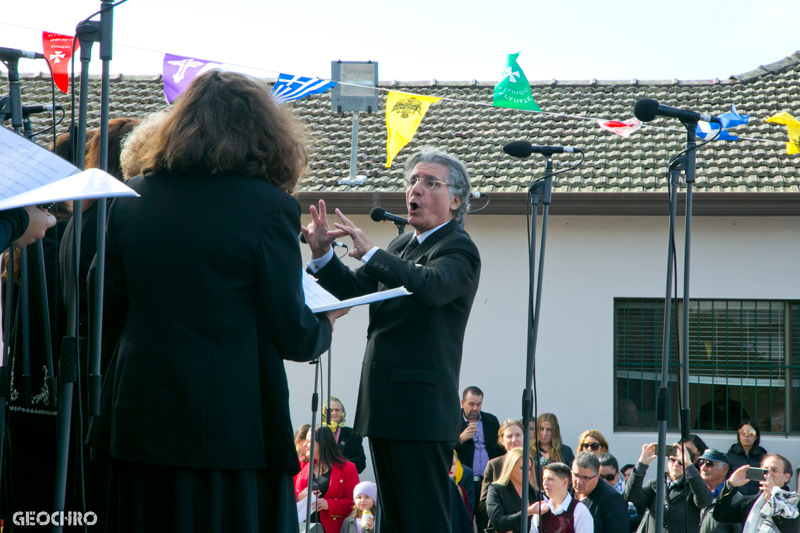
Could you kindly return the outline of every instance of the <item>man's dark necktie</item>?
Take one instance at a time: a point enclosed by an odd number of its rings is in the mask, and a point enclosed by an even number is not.
[[[419,245],[419,241],[415,235],[407,245],[401,257],[402,259],[406,259]]]

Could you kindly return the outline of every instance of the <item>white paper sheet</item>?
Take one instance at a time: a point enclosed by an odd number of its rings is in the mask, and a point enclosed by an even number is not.
[[[395,288],[341,301],[320,286],[312,276],[303,270],[303,286],[306,304],[314,313],[318,313],[333,310],[359,306],[402,296],[412,294],[403,287]]]
[[[0,126],[0,210],[30,205],[45,204],[69,200],[124,196],[138,196],[134,191],[109,174],[98,169],[81,170],[55,154],[11,131]]]

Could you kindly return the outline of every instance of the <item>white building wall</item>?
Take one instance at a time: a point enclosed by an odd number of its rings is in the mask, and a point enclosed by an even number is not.
[[[616,297],[663,298],[665,293],[667,234],[667,217],[552,217],[549,222],[537,360],[538,412],[554,412],[558,416],[564,441],[575,450],[580,432],[596,427],[609,439],[610,451],[622,464],[636,461],[644,443],[656,441],[657,433],[613,433],[613,302]],[[466,334],[460,386],[478,385],[485,392],[484,409],[501,419],[521,416],[521,399],[525,381],[527,301],[527,257],[525,216],[470,216],[466,226],[482,255],[481,281]],[[800,218],[732,217],[694,217],[692,241],[691,297],[699,298],[744,299],[800,299],[797,266],[800,262]],[[333,349],[333,394],[341,398],[346,405],[348,426],[353,422],[368,316],[366,307],[355,309],[335,325]],[[295,427],[310,420],[310,402],[314,374],[312,366],[286,363],[291,392],[291,413]],[[769,452],[785,453],[796,467],[800,466],[800,438],[763,437],[761,443]],[[376,224],[366,216],[356,216],[354,220],[378,246],[386,246],[397,232],[392,224]],[[735,434],[699,433],[709,446],[726,451],[735,441]],[[678,266],[683,273],[683,218],[677,228]],[[371,465],[362,477],[372,479]],[[682,274],[677,285],[682,296]]]

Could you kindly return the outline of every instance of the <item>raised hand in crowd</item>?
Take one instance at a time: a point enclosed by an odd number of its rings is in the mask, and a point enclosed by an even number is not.
[[[746,477],[746,472],[750,467],[748,464],[739,468],[732,473],[729,479],[730,485],[734,487],[741,487],[749,482]]]
[[[27,213],[29,218],[29,222],[27,228],[21,237],[11,243],[16,247],[24,247],[44,237],[47,230],[56,224],[56,219],[45,210],[37,208],[36,206],[27,206],[23,208]]]
[[[675,457],[679,459],[681,465],[684,466],[694,463],[693,462],[691,451],[688,447],[679,445],[679,443],[675,443],[676,451]]]
[[[642,446],[642,452],[640,456],[639,461],[643,464],[648,465],[656,458],[656,453],[657,443],[650,443]]]

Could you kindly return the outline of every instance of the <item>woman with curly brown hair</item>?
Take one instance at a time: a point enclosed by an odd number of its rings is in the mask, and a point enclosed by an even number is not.
[[[109,213],[105,273],[104,326],[122,331],[104,378],[101,414],[92,421],[89,443],[113,457],[108,526],[119,531],[296,531],[298,526],[292,478],[299,468],[289,411],[284,360],[310,361],[329,347],[333,323],[342,311],[316,315],[304,304],[301,255],[299,247],[300,206],[292,194],[308,159],[300,128],[287,110],[274,105],[264,84],[241,74],[214,70],[200,75],[178,99],[141,154],[143,174],[127,181],[142,197],[115,200]]]

